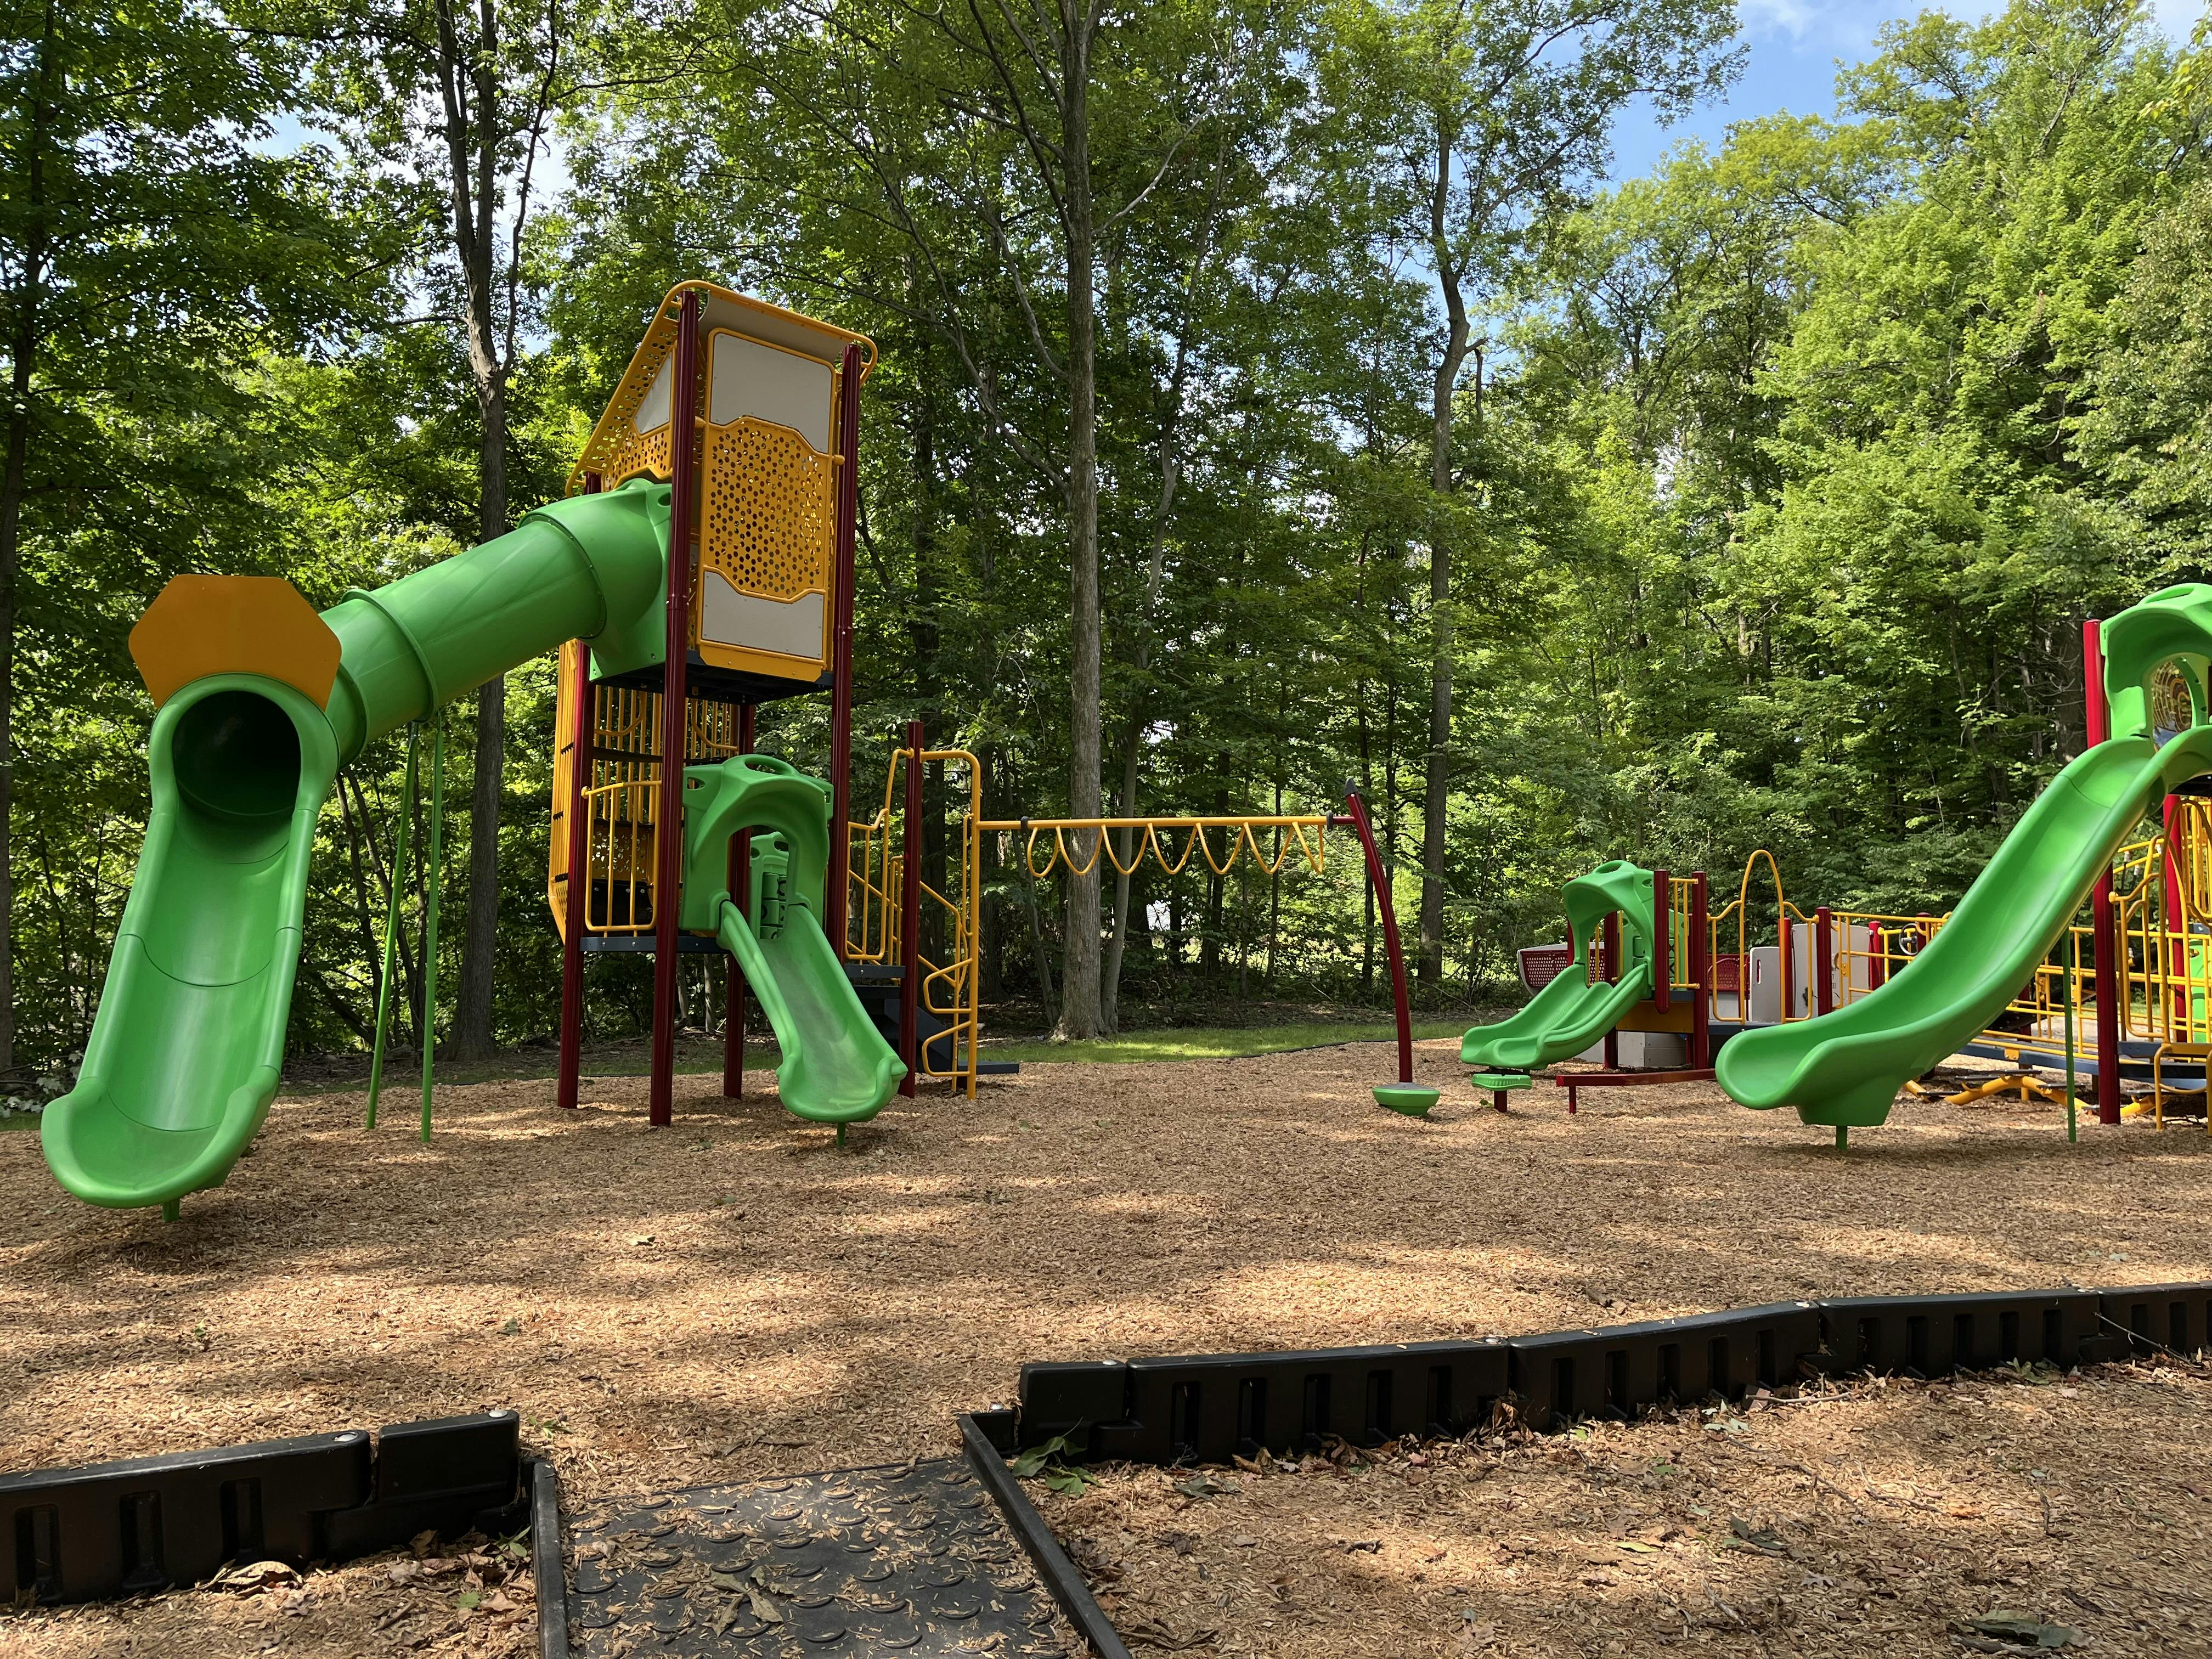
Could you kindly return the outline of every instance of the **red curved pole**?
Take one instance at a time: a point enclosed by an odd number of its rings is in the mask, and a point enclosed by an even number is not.
[[[1367,869],[1382,922],[1387,957],[1394,991],[1399,1057],[1399,1082],[1410,1085],[1413,1080],[1412,1034],[1406,975],[1390,889],[1387,881],[1363,801],[1356,786],[1347,785],[1345,798],[1349,812],[1333,820],[1335,823],[1349,825],[1358,832],[1364,850]]]

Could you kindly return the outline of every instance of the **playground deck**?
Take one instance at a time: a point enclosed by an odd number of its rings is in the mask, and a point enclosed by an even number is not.
[[[934,1087],[850,1132],[846,1152],[763,1097],[724,1103],[708,1077],[679,1077],[675,1127],[644,1135],[645,1079],[586,1081],[584,1110],[558,1112],[550,1080],[443,1089],[435,1143],[360,1130],[357,1095],[280,1100],[255,1151],[174,1225],[46,1196],[34,1136],[0,1136],[0,1184],[28,1199],[0,1214],[0,1366],[11,1468],[40,1467],[509,1405],[560,1467],[574,1502],[951,1454],[953,1412],[1007,1400],[1022,1360],[1418,1340],[1559,1328],[1814,1295],[2149,1282],[2203,1276],[2212,1197],[2212,1139],[2199,1128],[2089,1127],[2068,1148],[2059,1109],[2000,1099],[1967,1109],[1916,1100],[1842,1159],[1786,1114],[1751,1115],[1703,1084],[1593,1094],[1573,1121],[1552,1091],[1529,1091],[1502,1118],[1461,1081],[1452,1042],[1424,1043],[1419,1067],[1445,1102],[1426,1123],[1377,1110],[1367,1088],[1391,1066],[1387,1046],[1163,1066],[1039,1066],[968,1101]],[[1367,1486],[1318,1469],[1212,1509],[1142,1471],[1120,1475],[1062,1518],[1123,1567],[1114,1615],[1187,1635],[1202,1613],[1226,1652],[1656,1651],[1682,1638],[1679,1607],[1717,1652],[1757,1653],[1707,1592],[1755,1625],[1806,1571],[1835,1578],[1866,1516],[1869,1639],[1894,1652],[1953,1652],[1937,1616],[2027,1597],[2116,1652],[2144,1651],[2152,1603],[2196,1620],[2199,1604],[2155,1595],[2161,1559],[2212,1547],[2212,1511],[2166,1437],[2200,1435],[2208,1393],[2196,1373],[2106,1371],[2072,1395],[1984,1382],[1754,1414],[1741,1432],[1657,1421],[1519,1451],[1455,1454],[1426,1481],[1451,1510],[1436,1561],[1405,1553],[1412,1466],[1400,1458]],[[190,1652],[498,1652],[512,1636],[383,1562],[312,1577],[307,1610],[211,1592],[0,1620],[0,1653]],[[1665,1509],[1619,1483],[1662,1461],[1695,1469],[1703,1553],[1665,1540],[1666,1573],[1586,1562],[1626,1508]],[[1965,1493],[1966,1464],[2017,1449],[2053,1505],[2046,1524],[2008,1462],[2002,1499]],[[1261,1628],[1250,1597],[1324,1568],[1332,1589]],[[1718,1547],[1731,1517],[1768,1527],[1813,1559]],[[2038,1564],[2046,1525],[2066,1528],[2060,1577],[2109,1613],[2071,1604]],[[1596,1599],[1571,1633],[1526,1586]],[[1381,1648],[1349,1642],[1355,1588]],[[1976,1428],[1978,1389],[2014,1430]],[[1292,1491],[1316,1504],[1292,1525]]]

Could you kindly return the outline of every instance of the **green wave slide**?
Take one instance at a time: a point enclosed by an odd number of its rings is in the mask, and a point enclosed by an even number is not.
[[[830,847],[830,787],[768,755],[746,755],[714,765],[686,768],[684,829],[686,869],[680,921],[686,931],[713,933],[739,963],[780,1042],[778,1087],[786,1109],[807,1120],[840,1125],[871,1118],[888,1102],[905,1068],[862,1007],[821,923]],[[728,848],[734,834],[756,832],[750,892],[744,907],[728,891]]]
[[[1803,1022],[1749,1030],[1728,1040],[1716,1058],[1717,1081],[1735,1101],[1757,1109],[1794,1105],[1805,1123],[1844,1129],[1884,1123],[1899,1090],[1987,1027],[2045,958],[2138,822],[2174,786],[2212,768],[2212,726],[2207,722],[2206,672],[2212,658],[2212,586],[2194,584],[2163,590],[2102,625],[2112,737],[2070,762],[2032,805],[1929,945],[1882,987],[1832,1013]],[[2150,679],[2167,662],[2179,666],[2191,684],[2191,726],[2160,745],[2153,736]]]
[[[1501,1071],[1520,1072],[1580,1053],[1609,1031],[1632,1005],[1650,996],[1655,950],[1653,872],[1626,861],[1615,860],[1566,883],[1561,892],[1574,952],[1572,962],[1508,1020],[1466,1032],[1461,1053],[1462,1062]],[[1607,915],[1620,913],[1622,961],[1616,982],[1588,982],[1589,951],[1599,925]]]

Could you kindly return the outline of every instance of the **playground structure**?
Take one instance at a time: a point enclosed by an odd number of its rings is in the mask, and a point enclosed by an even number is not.
[[[925,1075],[976,1083],[981,850],[987,837],[1027,830],[1030,878],[1038,831],[1052,830],[1055,859],[1160,855],[1178,832],[1218,871],[1210,836],[1228,833],[1230,862],[1273,830],[1272,870],[1297,849],[1319,866],[1322,831],[1334,823],[1358,830],[1386,927],[1398,1006],[1400,1078],[1376,1098],[1423,1111],[1436,1095],[1413,1084],[1409,1016],[1388,887],[1356,791],[1337,818],[983,820],[972,755],[927,748],[918,722],[894,753],[882,812],[856,825],[851,806],[853,579],[860,395],[875,350],[861,336],[696,281],[662,301],[570,477],[568,498],[526,514],[514,532],[370,592],[356,589],[319,616],[282,579],[185,576],[170,583],[131,635],[131,650],[159,711],[148,747],[154,806],[77,1085],[46,1110],[41,1141],[55,1177],[88,1203],[176,1212],[185,1194],[221,1185],[263,1122],[279,1081],[317,821],[338,773],[383,733],[409,732],[403,824],[412,809],[422,726],[432,736],[423,924],[433,1023],[445,704],[537,655],[560,652],[548,897],[563,945],[557,1101],[578,1105],[585,963],[592,954],[639,951],[655,959],[647,1120],[671,1123],[680,956],[726,958],[725,1093],[742,1094],[744,995],[758,1000],[780,1042],[779,1098],[795,1115],[845,1130]],[[965,763],[971,794],[953,894],[924,884],[915,842],[925,764]],[[759,704],[826,690],[832,702],[827,781],[753,751]],[[367,1124],[375,1127],[399,921],[396,872],[384,944]],[[924,957],[922,918],[950,911],[942,961]],[[891,848],[891,794],[904,771],[903,848]],[[422,1134],[431,1134],[432,1044],[424,1042]],[[863,992],[896,995],[871,1014]]]
[[[1906,915],[1790,902],[1771,853],[1752,854],[1734,901],[1710,914],[1704,872],[1683,880],[1617,862],[1567,885],[1570,945],[1530,953],[1557,974],[1512,1020],[1468,1032],[1462,1058],[1505,1076],[1605,1045],[1605,1072],[1559,1074],[1571,1096],[1581,1087],[1713,1076],[1747,1105],[1796,1104],[1805,1121],[1846,1129],[1882,1121],[1896,1091],[1954,1051],[2008,1061],[2014,1069],[1972,1093],[2011,1090],[2069,1100],[2033,1078],[2036,1064],[2094,1076],[2099,1120],[2119,1121],[2125,1080],[2147,1081],[2159,1121],[2174,1093],[2204,1100],[2204,1065],[2212,1054],[2212,806],[2201,774],[2212,762],[2203,677],[2212,632],[2212,587],[2197,585],[2160,592],[2109,623],[2084,624],[2090,744],[2032,806],[1958,908],[1948,914]],[[1680,1033],[1683,1067],[1619,1071],[1621,1032]],[[1766,945],[1750,919],[1771,884]]]
[[[537,654],[561,650],[549,898],[564,945],[558,1102],[577,1104],[586,961],[609,951],[654,957],[648,1121],[671,1122],[678,957],[720,954],[726,962],[725,1093],[741,1095],[744,995],[759,1001],[786,1056],[779,1096],[793,1114],[841,1128],[928,1076],[974,1090],[980,1073],[980,909],[985,863],[1018,854],[1024,881],[1155,860],[1171,875],[1200,857],[1218,876],[1245,857],[1270,876],[1297,858],[1319,871],[1329,828],[1358,833],[1382,924],[1398,1020],[1399,1076],[1376,1100],[1419,1115],[1437,1097],[1414,1082],[1404,971],[1387,880],[1356,789],[1340,815],[987,819],[973,755],[928,745],[918,722],[894,746],[880,810],[856,823],[852,809],[852,613],[860,394],[875,354],[862,337],[696,282],[661,304],[572,476],[568,499],[528,514],[511,533],[321,614],[276,579],[179,578],[133,631],[132,649],[160,710],[149,745],[154,811],[81,1076],[42,1126],[49,1165],[71,1193],[111,1207],[163,1206],[222,1181],[264,1116],[279,1075],[316,820],[336,775],[380,734],[419,727],[448,702]],[[1754,855],[1732,905],[1713,912],[1705,880],[1612,864],[1570,887],[1567,971],[1503,1027],[1470,1034],[1463,1053],[1507,1079],[1603,1040],[1607,1070],[1559,1079],[1576,1091],[1655,1077],[1618,1066],[1621,1033],[1680,1044],[1679,1079],[1712,1075],[1747,1105],[1796,1104],[1805,1121],[1846,1127],[1882,1121],[1898,1088],[1961,1046],[2042,1056],[2090,1030],[2100,1116],[2118,1117],[2122,1065],[2146,1066],[2161,1118],[2170,1069],[2201,1072],[2212,1049],[2212,816],[2190,791],[2212,759],[2203,676],[2212,643],[2212,586],[2171,588],[2085,634],[2094,744],[2039,798],[1952,916],[1903,917],[1790,904],[1771,857]],[[827,691],[832,706],[826,781],[753,754],[757,708],[767,701]],[[928,765],[964,775],[967,797],[947,891],[925,878],[917,839]],[[1774,887],[1772,946],[1750,937],[1759,860]],[[2130,843],[2139,818],[2162,800],[2160,835]],[[375,1078],[390,1009],[388,971],[380,988]]]
[[[1861,1000],[1906,969],[1951,921],[1951,913],[1904,914],[1799,904],[1788,897],[1771,853],[1760,848],[1747,858],[1735,896],[1710,913],[1706,872],[1638,872],[1670,898],[1654,920],[1671,967],[1663,998],[1639,962],[1626,984],[1620,967],[1624,911],[1593,917],[1577,953],[1565,943],[1522,951],[1523,981],[1535,995],[1512,1020],[1468,1032],[1462,1060],[1486,1069],[1473,1083],[1580,1056],[1601,1059],[1602,1071],[1561,1073],[1553,1079],[1572,1097],[1580,1088],[1709,1079],[1717,1046],[1746,1030],[1802,1024]],[[2212,799],[2183,795],[2172,802],[2166,829],[2125,845],[2113,861],[2112,905],[2118,1005],[2111,1072],[2121,1085],[2148,1085],[2156,1110],[2172,1095],[2202,1097],[2203,1055],[2212,1046],[2207,994],[2212,985],[2203,918],[2212,908]],[[2007,1062],[2011,1069],[1950,1097],[1956,1104],[2002,1092],[2062,1103],[2063,1092],[2036,1079],[2036,1072],[2065,1069],[2070,1013],[2075,1070],[2088,1083],[2105,1076],[2108,1063],[2098,1043],[2094,921],[2078,921],[1990,1023],[1960,1045],[1960,1054]],[[1563,981],[1577,987],[1575,1001],[1618,1009],[1617,1016],[1594,1028],[1545,1024],[1516,1042],[1500,1041]],[[1623,1037],[1644,1037],[1641,1054],[1623,1070]]]
[[[929,747],[921,721],[910,721],[891,748],[879,810],[856,822],[852,807],[852,586],[857,503],[858,392],[873,358],[866,341],[720,290],[690,284],[664,303],[569,477],[570,497],[665,480],[674,499],[696,499],[697,545],[691,597],[667,605],[667,650],[653,673],[608,676],[580,640],[562,647],[547,896],[564,943],[558,1101],[578,1103],[585,960],[596,953],[649,951],[656,963],[649,1121],[672,1122],[676,960],[680,954],[726,953],[724,1093],[740,1097],[747,990],[767,1009],[785,1054],[868,1049],[857,1015],[872,1000],[872,1028],[896,1046],[902,1094],[926,1077],[958,1085],[972,1099],[979,1076],[1003,1068],[981,1060],[979,954],[985,847],[1020,842],[1028,880],[1107,860],[1121,872],[1182,837],[1179,871],[1195,849],[1220,874],[1246,849],[1273,874],[1294,851],[1321,868],[1322,831],[1332,824],[1358,829],[1389,942],[1400,1035],[1399,1080],[1377,1093],[1421,1110],[1437,1096],[1413,1085],[1405,977],[1384,875],[1354,790],[1342,816],[985,819],[976,757],[964,749]],[[657,825],[683,820],[682,794],[659,756],[680,751],[702,789],[714,787],[700,769],[740,767],[753,752],[757,704],[823,689],[831,692],[829,834],[819,901],[782,910],[787,895],[750,877],[757,844],[730,822],[726,891],[749,895],[757,949],[734,950],[708,909],[683,896],[714,878],[714,842],[682,856]],[[820,932],[850,984],[838,994],[817,971],[799,1003],[771,966],[766,902]],[[935,764],[965,780],[949,891],[925,879],[918,843],[925,769]],[[779,1094],[802,1115],[842,1125],[877,1110],[811,1102],[780,1073]],[[771,405],[716,387],[744,384],[725,362],[775,365]],[[689,422],[702,434],[691,454],[665,437]],[[842,353],[834,377],[787,361],[793,353],[823,366]],[[828,1019],[840,1034],[829,1046],[806,1035]],[[1037,863],[1038,836],[1049,832],[1053,852]]]
[[[1105,867],[1127,877],[1149,861],[1171,878],[1197,864],[1214,876],[1226,876],[1247,858],[1260,875],[1273,877],[1297,862],[1316,875],[1325,872],[1328,830],[1349,828],[1357,835],[1382,926],[1396,1026],[1398,1077],[1374,1090],[1379,1103],[1418,1116],[1435,1104],[1437,1091],[1413,1083],[1409,996],[1389,881],[1358,787],[1345,785],[1346,811],[1334,814],[1100,817],[997,819],[984,817],[977,759],[964,749],[927,749],[920,722],[910,722],[890,760],[881,805],[872,818],[847,825],[852,843],[848,959],[862,975],[871,967],[891,971],[905,998],[898,1024],[912,1075],[944,1080],[975,1095],[977,1077],[992,1068],[979,1060],[981,904],[986,863],[1014,864],[1027,890],[1056,877]],[[915,828],[923,812],[923,769],[939,763],[958,771],[964,803],[951,827],[957,848],[950,892],[923,878]],[[924,940],[923,917],[935,921],[945,942],[933,953]],[[891,833],[896,813],[903,829],[897,842]]]
[[[797,781],[780,763],[744,765],[753,704],[775,697],[830,690],[837,756],[849,742],[851,562],[860,387],[875,352],[863,337],[704,283],[682,283],[664,301],[587,446],[568,500],[529,513],[514,532],[371,592],[356,590],[319,617],[282,580],[189,576],[170,585],[132,634],[132,650],[160,709],[148,752],[154,802],[145,845],[77,1085],[48,1109],[41,1133],[50,1167],[68,1190],[96,1205],[175,1210],[185,1194],[221,1184],[264,1119],[278,1082],[316,821],[336,774],[379,734],[421,725],[450,701],[536,655],[562,648],[565,768],[571,794],[593,809],[566,813],[555,844],[577,868],[595,810],[605,820],[606,878],[588,890],[556,867],[556,915],[564,922],[562,1103],[574,1105],[585,935],[596,919],[601,945],[656,955],[650,1118],[669,1121],[678,951],[728,950],[745,961],[795,1066],[787,1104],[840,1125],[881,1109],[895,1066],[842,976],[824,975],[811,936],[842,937],[844,788]],[[757,828],[783,854],[771,923],[746,868]],[[687,787],[713,799],[715,847],[655,831],[680,822]],[[694,871],[693,933],[681,932],[685,865]],[[736,757],[738,772],[702,776]]]

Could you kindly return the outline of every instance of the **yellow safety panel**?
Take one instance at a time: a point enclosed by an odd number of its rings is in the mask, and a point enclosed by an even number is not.
[[[708,665],[816,684],[832,663],[837,461],[831,453],[843,400],[858,391],[841,385],[846,349],[859,346],[862,381],[874,363],[873,343],[852,332],[706,283],[681,284],[663,301],[569,478],[573,494],[594,473],[607,489],[638,476],[668,478],[675,453],[675,356],[684,294],[697,295],[700,319],[699,409],[690,434],[699,483],[690,642]]]
[[[342,647],[336,635],[292,585],[283,578],[188,574],[170,580],[128,636],[131,653],[157,708],[185,684],[217,673],[257,673],[289,685],[326,710],[339,665]]]
[[[700,574],[692,631],[702,659],[714,665],[814,680],[830,665],[835,506],[832,465],[792,429],[747,418],[726,427],[707,428],[699,544]]]
[[[583,491],[589,475],[597,473],[604,489],[613,489],[626,478],[647,474],[665,481],[672,456],[667,421],[653,417],[673,398],[655,399],[653,393],[677,342],[682,296],[688,289],[699,295],[702,356],[714,331],[723,330],[834,366],[840,363],[848,343],[861,347],[863,383],[874,366],[877,349],[866,337],[713,284],[695,281],[677,284],[664,300],[569,476],[567,494]]]
[[[637,688],[594,685],[588,743],[590,751],[584,799],[586,865],[586,936],[641,936],[653,932],[659,803],[660,694]],[[557,932],[567,937],[569,817],[575,805],[571,784],[571,690],[580,641],[569,641],[562,649],[556,712],[556,744],[547,896]],[[687,700],[685,748],[689,763],[716,761],[737,752],[738,711],[726,702]]]
[[[746,421],[708,432],[708,485],[702,507],[702,547],[706,567],[721,570],[739,591],[784,601],[829,587],[835,508],[830,492],[830,462],[787,428]]]

